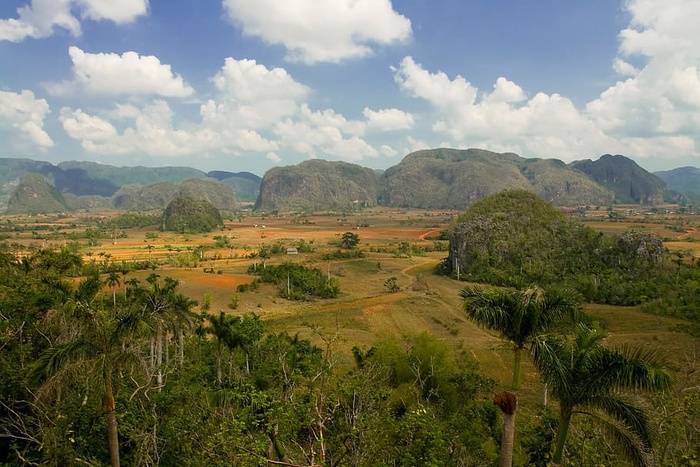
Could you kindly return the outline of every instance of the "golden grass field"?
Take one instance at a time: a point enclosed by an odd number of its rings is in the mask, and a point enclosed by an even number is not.
[[[182,291],[201,304],[206,294],[211,297],[211,312],[256,313],[265,321],[269,330],[297,333],[318,343],[325,339],[334,338],[334,350],[342,362],[350,363],[352,346],[368,347],[386,337],[399,338],[427,332],[474,357],[484,373],[506,385],[510,380],[512,348],[496,336],[477,327],[466,319],[460,309],[459,291],[465,284],[431,273],[447,252],[434,252],[407,258],[398,258],[391,252],[401,242],[429,245],[433,243],[429,238],[448,228],[458,213],[449,211],[429,211],[378,208],[351,214],[325,213],[304,217],[301,221],[297,215],[264,216],[248,213],[239,219],[227,221],[224,230],[205,235],[185,235],[146,229],[126,231],[126,238],[100,239],[100,245],[82,248],[85,261],[116,262],[152,259],[164,263],[174,256],[206,246],[196,266],[184,267],[161,266],[156,273],[179,279]],[[292,261],[319,268],[339,280],[341,293],[336,299],[305,302],[290,302],[280,296],[275,287],[263,284],[258,290],[241,293],[238,308],[232,311],[228,306],[237,286],[254,280],[245,272],[249,266],[262,260],[247,256],[262,246],[280,242],[287,246],[294,246],[302,239],[313,244],[314,252],[295,255],[275,254],[268,264]],[[700,341],[674,329],[679,320],[645,314],[640,309],[590,305],[585,310],[610,333],[609,342],[617,344],[631,343],[659,347],[678,370],[700,355]],[[612,223],[598,211],[583,218],[592,228],[607,233],[620,233],[631,227],[653,232],[665,239],[668,249],[700,257],[700,217],[638,215]],[[360,235],[360,248],[368,254],[365,258],[339,261],[324,261],[321,254],[337,250],[335,243],[348,230]],[[542,390],[532,367],[528,366],[525,371],[522,394],[525,400],[540,400]],[[15,218],[11,222],[75,224],[77,232],[86,227],[86,218]],[[42,239],[22,233],[6,241],[37,246],[61,246],[61,239]],[[214,236],[230,236],[230,247],[216,249]],[[395,276],[401,291],[391,294],[383,283]],[[145,279],[152,271],[128,272],[127,278]],[[700,377],[697,371],[690,377],[698,385]],[[204,273],[206,268],[221,273]],[[100,213],[101,217],[116,213]]]

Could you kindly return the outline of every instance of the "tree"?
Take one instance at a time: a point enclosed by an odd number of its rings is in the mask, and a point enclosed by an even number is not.
[[[116,309],[116,289],[121,283],[120,278],[116,271],[111,271],[105,281],[106,285],[107,285],[112,289],[113,295],[113,305]]]
[[[75,297],[66,303],[63,332],[38,360],[33,370],[33,378],[43,382],[39,395],[39,399],[47,399],[53,396],[59,397],[62,390],[79,382],[91,391],[95,391],[106,419],[110,462],[112,467],[119,466],[119,446],[114,384],[120,373],[128,369],[143,368],[137,347],[127,345],[128,336],[120,331],[113,313],[101,307],[92,300],[79,295],[82,287],[76,293]]]
[[[347,249],[354,249],[358,245],[360,241],[360,236],[352,232],[344,232],[341,237],[341,247]]]
[[[602,424],[607,435],[634,464],[641,466],[652,466],[650,425],[643,409],[623,394],[624,391],[647,390],[658,390],[668,388],[674,379],[660,363],[656,352],[638,348],[609,349],[601,344],[607,335],[579,323],[572,339],[545,336],[536,340],[533,346],[534,363],[552,392],[552,396],[559,401],[560,412],[552,462],[556,465],[561,464],[570,423],[574,414],[584,414],[592,417]]]
[[[494,331],[513,344],[514,361],[511,388],[513,392],[506,392],[495,397],[494,402],[504,412],[504,428],[502,440],[500,466],[512,466],[512,456],[515,428],[515,412],[517,408],[517,392],[520,388],[522,353],[538,336],[547,331],[556,323],[573,319],[577,314],[579,305],[575,296],[567,291],[561,292],[546,291],[536,286],[524,290],[488,289],[473,287],[465,287],[460,294],[467,317],[480,326]]]

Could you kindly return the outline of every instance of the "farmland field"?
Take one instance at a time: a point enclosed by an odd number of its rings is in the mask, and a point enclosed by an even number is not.
[[[85,234],[121,214],[117,212],[84,213],[72,216],[4,217],[3,239],[20,255],[38,248],[69,246],[78,250],[86,261],[121,266],[143,261],[153,266],[134,271],[125,267],[118,293],[123,291],[125,281],[134,278],[143,280],[153,272],[178,279],[183,293],[202,304],[209,300],[213,312],[221,311],[243,315],[253,313],[261,317],[270,331],[284,331],[320,342],[326,336],[333,335],[337,353],[348,366],[352,361],[350,350],[353,346],[368,348],[383,338],[413,336],[426,331],[472,355],[484,374],[502,382],[509,380],[511,348],[494,335],[477,327],[466,319],[460,309],[459,291],[465,284],[433,273],[446,254],[447,241],[437,239],[458,215],[456,211],[430,211],[378,208],[346,213],[332,212],[309,215],[265,215],[244,211],[228,218],[223,229],[207,234],[182,234],[159,231],[157,227],[126,229],[102,229],[100,235]],[[700,353],[700,343],[690,335],[677,331],[679,320],[645,314],[637,308],[618,308],[588,305],[587,312],[611,333],[610,341],[617,343],[633,342],[658,346],[679,366]],[[606,233],[621,233],[630,228],[642,229],[662,237],[669,251],[684,253],[684,261],[695,261],[700,255],[700,217],[665,213],[639,213],[625,206],[615,217],[604,211],[592,210],[579,217],[594,229]],[[238,292],[238,286],[251,283],[255,277],[247,273],[249,267],[264,267],[288,261],[317,268],[340,283],[340,295],[334,299],[294,302],[286,300],[275,286],[263,284],[255,290]],[[359,235],[362,257],[342,259],[324,259],[324,255],[338,251],[341,235],[347,231]],[[540,400],[542,389],[532,367],[527,367],[522,392],[524,400]],[[385,284],[393,277],[399,290],[391,292]],[[228,307],[234,294],[239,298],[235,310]],[[263,250],[274,252],[263,258],[258,253]],[[287,254],[287,248],[298,248],[297,254]]]

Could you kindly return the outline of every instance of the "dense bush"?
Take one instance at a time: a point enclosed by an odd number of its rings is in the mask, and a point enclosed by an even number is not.
[[[259,275],[262,282],[276,284],[280,291],[280,295],[291,300],[307,300],[311,298],[332,298],[337,296],[340,290],[337,280],[329,277],[317,268],[309,268],[302,265],[287,262],[278,266],[270,265],[263,267],[250,266],[247,273]]]

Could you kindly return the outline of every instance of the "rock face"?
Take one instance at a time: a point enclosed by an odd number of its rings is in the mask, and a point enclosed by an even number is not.
[[[29,173],[22,177],[16,188],[10,197],[8,204],[7,213],[24,213],[33,214],[62,212],[70,210],[60,192],[46,181],[40,173]]]
[[[270,170],[264,175],[259,196],[255,206],[257,209],[274,210],[321,210],[349,208],[356,206],[373,206],[377,204],[378,190],[378,180],[373,170],[356,165],[343,162],[330,162],[322,160],[309,160],[295,166],[277,167]]]
[[[603,186],[614,192],[616,201],[622,203],[631,203],[651,205],[663,203],[663,196],[666,186],[662,179],[638,166],[633,160],[621,155],[613,155],[605,154],[595,161],[585,160],[573,162],[570,166],[575,170],[584,173]]]
[[[508,189],[524,189],[535,193],[544,199],[559,205],[596,204],[608,204],[614,197],[610,191],[593,182],[589,177],[573,170],[559,160],[526,159],[512,153],[498,153],[477,149],[460,150],[438,149],[417,151],[406,156],[400,163],[384,172],[380,180],[381,189],[379,199],[380,205],[423,208],[451,208],[462,209],[487,196]]]

